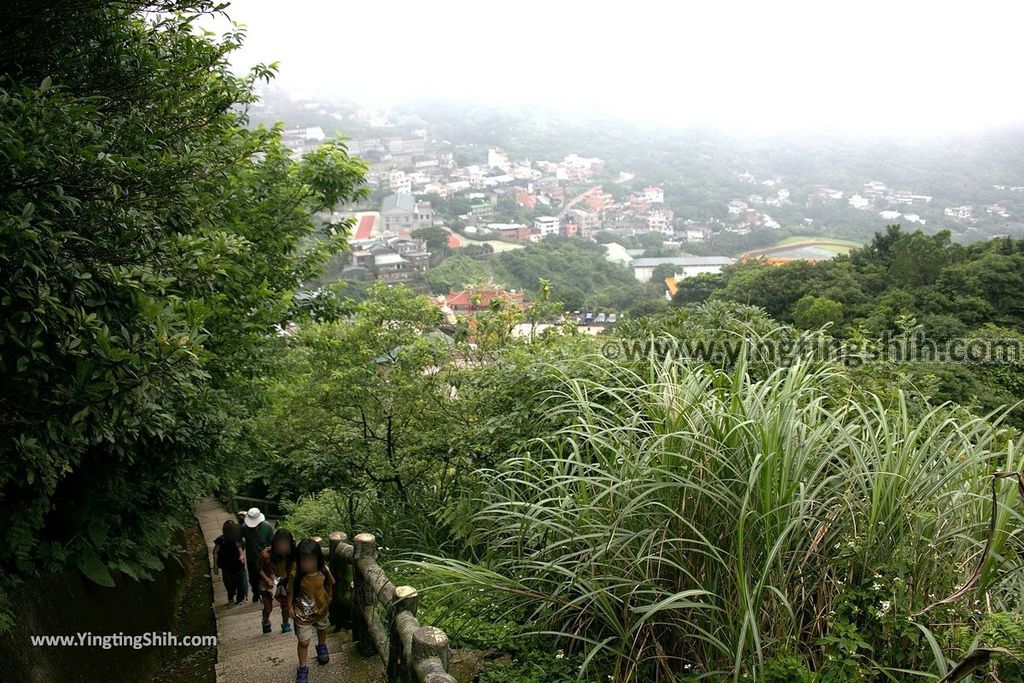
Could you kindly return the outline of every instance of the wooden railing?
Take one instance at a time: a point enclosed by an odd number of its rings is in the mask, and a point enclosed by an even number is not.
[[[336,580],[331,608],[331,622],[336,626],[350,629],[359,653],[366,657],[378,656],[385,665],[388,683],[455,683],[455,679],[447,673],[451,656],[448,637],[442,629],[420,625],[416,615],[419,598],[415,588],[408,586],[394,586],[377,562],[377,545],[375,536],[368,533],[357,534],[350,544],[347,535],[341,532],[332,532],[329,537],[329,566]],[[378,606],[383,608],[385,619],[381,619]]]
[[[259,507],[262,512],[270,519],[279,517],[284,511],[280,503],[276,501],[260,498],[234,495],[224,501],[226,506],[229,510],[237,510],[236,515],[244,518],[246,511],[252,507]]]

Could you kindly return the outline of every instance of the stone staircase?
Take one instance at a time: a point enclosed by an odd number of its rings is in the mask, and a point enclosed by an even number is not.
[[[293,633],[282,634],[280,612],[277,605],[271,619],[275,631],[265,635],[261,632],[260,606],[250,600],[238,605],[228,605],[226,593],[221,578],[211,573],[218,641],[218,658],[216,669],[218,683],[286,683],[294,681],[297,663],[296,639]],[[338,633],[329,633],[327,641],[332,660],[325,666],[317,665],[312,646],[310,650],[310,681],[332,681],[338,683],[386,683],[382,664],[377,657],[365,658],[357,653],[348,631],[344,630]],[[220,535],[223,523],[233,516],[217,501],[208,498],[197,506],[197,515],[212,559],[213,540]]]

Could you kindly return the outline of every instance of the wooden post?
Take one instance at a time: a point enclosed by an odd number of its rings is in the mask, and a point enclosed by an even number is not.
[[[411,664],[411,646],[408,650],[403,643],[403,633],[408,633],[404,642],[411,644],[411,634],[419,625],[415,618],[419,600],[417,590],[410,586],[400,586],[395,589],[394,599],[389,610],[389,658],[387,664],[387,680],[391,683],[396,683],[400,681],[414,681]]]
[[[450,651],[448,638],[444,631],[434,627],[427,626],[416,629],[412,635],[412,653],[413,667],[420,680],[436,683],[455,683],[455,679],[446,672],[450,662]]]
[[[354,559],[357,560],[365,557],[369,557],[375,560],[377,557],[377,548],[375,536],[369,533],[360,533],[354,538],[353,543],[355,550]]]
[[[377,553],[375,536],[368,533],[360,533],[353,540],[354,586],[353,590],[352,629],[352,638],[356,641],[358,652],[365,657],[374,656],[377,652],[370,629],[372,625],[367,622],[367,615],[374,613],[375,603],[372,587],[366,580],[358,565],[359,560],[365,557],[376,559]]]
[[[457,683],[456,679],[446,672],[441,672],[433,671],[428,673],[424,679],[424,683]]]
[[[347,534],[336,530],[329,535],[329,567],[335,579],[331,604],[329,610],[329,622],[337,629],[351,629],[352,592],[353,578],[351,564],[341,555],[339,546],[347,542]]]
[[[338,545],[347,540],[347,536],[344,532],[338,531],[334,531],[329,534],[329,553],[332,558]]]
[[[394,586],[377,561],[378,551],[376,537],[368,533],[357,534],[350,544],[345,533],[334,531],[329,536],[328,561],[336,580],[331,610],[331,624],[350,628],[359,653],[365,657],[378,656],[385,666],[388,683],[457,683],[447,671],[450,664],[451,654],[447,635],[441,629],[421,626],[416,616],[419,600],[418,592],[411,586]],[[378,602],[387,614],[387,624],[378,610]]]

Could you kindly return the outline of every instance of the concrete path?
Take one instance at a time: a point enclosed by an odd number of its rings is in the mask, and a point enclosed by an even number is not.
[[[260,606],[248,600],[240,605],[228,605],[226,593],[222,580],[211,573],[218,641],[217,683],[287,683],[294,680],[297,666],[296,639],[293,633],[284,634],[280,632],[280,612],[276,605],[271,619],[274,629],[271,634],[264,635],[261,631]],[[356,651],[348,630],[329,634],[327,639],[331,660],[329,664],[321,666],[316,665],[314,648],[310,646],[310,683],[331,681],[335,683],[385,683],[385,678],[382,666],[377,658],[363,658]],[[197,515],[212,559],[213,540],[220,535],[223,522],[232,517],[219,502],[208,498],[197,506]]]

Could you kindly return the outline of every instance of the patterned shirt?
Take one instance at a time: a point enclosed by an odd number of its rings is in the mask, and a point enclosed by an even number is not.
[[[279,589],[280,594],[284,595],[284,583],[289,574],[289,562],[287,557],[282,557],[276,560],[273,557],[272,548],[267,546],[260,554],[260,565],[262,570],[274,583],[274,587]]]
[[[291,600],[294,594],[297,577],[294,573],[289,583],[289,602],[293,605],[294,617],[297,622],[307,624],[317,623],[327,616],[329,606],[331,599],[330,591],[334,582],[329,570],[325,568],[323,572],[303,575],[299,581],[299,593],[296,600]]]

